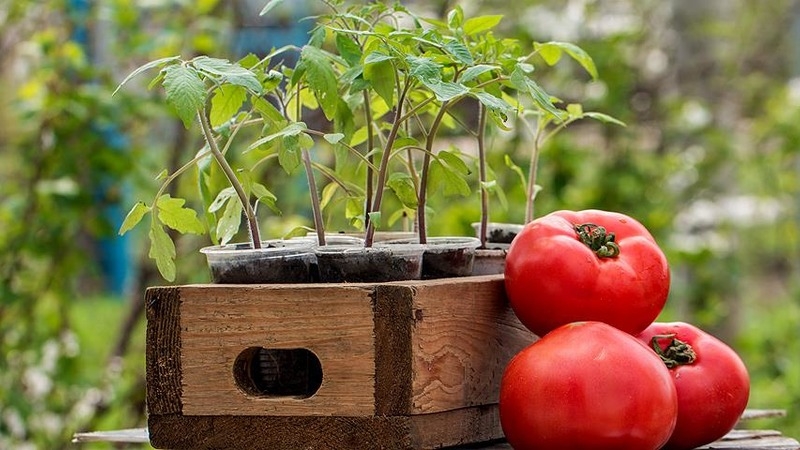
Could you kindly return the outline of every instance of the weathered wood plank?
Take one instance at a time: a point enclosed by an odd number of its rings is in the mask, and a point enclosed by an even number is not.
[[[372,297],[372,288],[310,285],[287,289],[272,285],[238,286],[199,285],[181,287],[181,324],[182,414],[187,415],[243,416],[250,415],[319,415],[366,416],[375,414],[373,387],[375,380]],[[238,355],[246,348],[289,349],[304,348],[314,353],[323,364],[322,385],[313,397],[301,399],[290,396],[267,397],[246,394],[236,383],[231,370]]]
[[[505,294],[502,276],[489,277],[474,277],[455,283],[450,280],[437,283],[422,283],[415,286],[414,307],[415,322],[412,346],[414,350],[413,366],[414,378],[412,415],[496,403],[499,396],[500,379],[507,362],[520,350],[537,338],[520,323],[509,306]]]
[[[411,409],[413,371],[412,366],[413,352],[411,338],[414,321],[412,307],[414,291],[407,286],[397,285],[380,285],[375,288],[374,299],[375,379],[375,415],[407,415]]]
[[[146,399],[149,412],[153,414],[163,414],[180,413],[182,409],[181,400],[181,370],[180,353],[181,349],[180,322],[180,302],[179,289],[174,286],[164,288],[151,288],[147,290],[145,299],[147,324],[146,337],[146,382],[147,386]]]
[[[695,450],[711,450],[716,449],[739,450],[758,450],[762,449],[777,450],[800,450],[800,443],[795,439],[783,436],[780,432],[772,430],[734,430],[721,439],[711,444],[700,447]],[[489,444],[465,447],[461,447],[461,449],[500,450],[513,450],[509,443],[501,442]]]
[[[492,406],[412,416],[332,417],[308,416],[189,416],[173,415],[150,417],[150,438],[154,447],[176,450],[189,449],[245,449],[252,450],[293,449],[316,450],[365,449],[388,449],[411,450],[441,448],[466,443],[487,441],[502,436],[496,411],[496,404]]]

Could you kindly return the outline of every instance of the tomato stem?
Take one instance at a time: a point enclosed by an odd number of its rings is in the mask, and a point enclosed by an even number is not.
[[[651,340],[651,344],[654,350],[669,369],[673,368],[680,365],[685,365],[692,364],[696,359],[696,354],[692,347],[687,343],[676,338],[674,334],[654,335]],[[658,341],[669,339],[669,343],[666,347],[662,347]]]
[[[580,240],[592,250],[599,258],[612,258],[618,256],[620,252],[620,248],[615,241],[615,233],[607,231],[604,227],[591,223],[586,223],[575,226],[575,230]]]

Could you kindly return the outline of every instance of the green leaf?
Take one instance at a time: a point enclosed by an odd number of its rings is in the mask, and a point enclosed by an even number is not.
[[[456,6],[456,7],[449,11],[447,15],[447,22],[448,26],[451,30],[455,30],[461,27],[463,20],[463,11],[460,6]]]
[[[364,65],[374,64],[385,61],[390,61],[396,58],[393,56],[387,55],[381,52],[375,51],[370,53],[365,57],[364,61]]]
[[[171,56],[151,61],[139,67],[129,74],[117,87],[112,94],[112,96],[116,94],[119,90],[133,78],[142,73],[150,69],[160,66],[165,65],[172,62],[180,60],[180,56]]]
[[[464,23],[463,28],[465,35],[471,35],[491,30],[492,29],[499,24],[503,17],[502,15],[486,15],[467,19]]]
[[[205,86],[198,73],[195,69],[182,65],[173,65],[164,68],[164,79],[163,83],[166,93],[166,101],[174,110],[183,122],[186,128],[189,128],[194,120],[196,115],[203,108],[205,97]]]
[[[339,186],[338,183],[332,182],[323,187],[321,192],[320,201],[320,207],[323,209],[330,203],[338,190]]]
[[[418,201],[416,189],[412,180],[409,174],[401,172],[393,172],[387,181],[387,186],[392,190],[403,205],[409,208],[416,208],[418,205]]]
[[[208,208],[208,212],[214,213],[221,209],[228,201],[237,197],[237,195],[233,187],[228,187],[220,191]]]
[[[300,158],[301,148],[300,141],[298,135],[287,135],[282,138],[278,154],[279,165],[289,174],[293,173],[301,163],[301,156]]]
[[[373,211],[375,212],[370,212],[368,215],[372,224],[373,224],[376,229],[380,229],[381,227],[381,212],[377,211]]]
[[[158,219],[165,225],[181,233],[203,234],[205,230],[204,226],[197,217],[196,212],[192,209],[183,207],[185,200],[181,198],[171,198],[169,194],[165,194],[158,198],[154,207],[157,213]]]
[[[249,151],[266,144],[278,138],[282,138],[288,136],[297,136],[305,130],[307,129],[307,125],[303,122],[292,122],[279,131],[277,132],[261,138],[251,144],[246,150]]]
[[[340,133],[330,133],[322,135],[324,139],[331,144],[336,144],[342,140],[345,136],[344,134]]]
[[[599,121],[601,122],[614,124],[625,127],[626,125],[625,123],[609,115],[603,113],[595,112],[585,112],[583,117],[588,117]]]
[[[403,136],[396,139],[392,146],[393,150],[400,149],[407,147],[418,147],[418,148],[422,146],[421,142],[417,139],[412,137],[407,136]]]
[[[393,104],[395,84],[394,71],[394,67],[391,62],[387,60],[368,64],[365,65],[363,74],[365,80],[369,81],[373,88],[390,108]]]
[[[227,60],[205,56],[199,56],[191,60],[192,65],[199,71],[211,75],[218,77],[223,81],[230,84],[241,86],[250,90],[255,93],[259,93],[263,90],[257,76],[253,72]]]
[[[221,85],[215,90],[211,100],[211,109],[209,114],[210,122],[213,127],[219,126],[229,121],[240,109],[247,97],[245,88],[234,85]]]
[[[594,61],[586,51],[574,44],[566,42],[551,41],[546,43],[538,43],[534,44],[534,48],[539,52],[548,64],[553,65],[559,61],[561,51],[566,52],[570,57],[581,65],[594,79],[598,79],[598,73]]]
[[[520,185],[524,187],[527,185],[526,176],[522,169],[517,165],[513,161],[510,156],[506,154],[504,157],[505,165],[510,169],[517,175],[520,180]]]
[[[500,68],[499,66],[491,65],[480,64],[467,68],[461,75],[459,79],[460,83],[467,83],[477,78],[483,74]]]
[[[156,221],[152,221],[149,235],[150,243],[150,247],[148,256],[156,261],[157,267],[163,278],[171,282],[175,280],[176,272],[176,268],[174,260],[176,255],[175,247],[173,242],[160,224]]]
[[[365,200],[364,197],[354,196],[348,196],[345,205],[345,217],[352,222],[359,221],[363,221],[364,205]]]
[[[573,118],[581,118],[584,114],[583,108],[581,104],[573,103],[567,105],[566,110],[570,117]]]
[[[452,170],[462,175],[469,175],[470,170],[467,164],[455,153],[448,151],[443,150],[436,155],[441,161],[445,162],[448,167]]]
[[[335,39],[336,48],[341,56],[347,63],[351,67],[359,65],[362,55],[361,49],[355,41],[351,37],[337,32]]]
[[[304,78],[309,87],[314,93],[327,119],[332,120],[336,113],[337,106],[339,99],[337,79],[336,75],[332,67],[332,62],[325,52],[319,48],[307,45],[303,47],[298,64],[304,71]]]
[[[252,193],[256,196],[259,202],[264,204],[268,206],[275,214],[281,214],[281,213],[277,206],[277,197],[262,184],[256,182],[251,184],[251,189]]]
[[[449,82],[437,81],[435,82],[425,84],[434,94],[438,100],[444,102],[469,93],[469,88],[461,84]]]
[[[559,120],[562,117],[563,111],[559,110],[553,103],[550,96],[538,84],[525,74],[523,69],[518,65],[511,74],[510,80],[514,88],[526,93],[530,94],[533,100],[540,109],[552,115]]]
[[[241,202],[235,200],[227,201],[227,205],[217,224],[216,234],[221,246],[227,244],[236,234],[240,228],[243,208]]]
[[[137,202],[128,213],[118,231],[119,235],[123,235],[137,225],[142,219],[145,215],[151,211],[151,208],[147,206],[142,202]]]
[[[267,123],[278,123],[284,121],[285,117],[281,113],[272,103],[261,97],[253,97],[253,105],[258,112]]]
[[[445,50],[449,53],[459,62],[463,64],[470,65],[474,65],[474,59],[468,48],[460,42],[454,40],[449,42],[444,46]]]
[[[559,62],[563,53],[560,47],[556,46],[548,45],[540,45],[537,47],[535,46],[540,55],[548,65],[553,66]]]
[[[208,57],[210,56],[201,55],[194,58],[190,61],[193,67],[199,71],[213,75],[222,76],[226,75],[232,66],[231,62],[225,59]]]
[[[410,67],[409,74],[424,84],[431,83],[435,83],[441,81],[442,75],[442,65],[435,62],[429,58],[414,56],[407,56],[406,60]]]
[[[241,59],[236,63],[240,66],[245,68],[250,69],[260,64],[261,60],[259,57],[252,53],[249,53]]]
[[[285,0],[271,0],[267,2],[267,3],[260,12],[258,15],[263,16],[269,13],[272,9],[281,4]]]
[[[368,137],[368,126],[363,126],[354,132],[349,143],[350,146],[355,147],[367,141]]]
[[[466,196],[470,194],[470,189],[468,184],[463,175],[451,169],[447,164],[443,164],[442,159],[436,159],[431,162],[430,170],[431,182],[431,187],[435,189],[440,185],[443,187],[443,191],[445,196],[458,195]]]
[[[507,113],[513,111],[513,107],[504,100],[486,92],[478,92],[473,95],[487,108],[497,113],[502,117],[504,121],[507,119]]]
[[[308,45],[318,48],[321,48],[324,44],[327,33],[326,28],[322,26],[316,26],[310,34],[310,37],[308,41]]]

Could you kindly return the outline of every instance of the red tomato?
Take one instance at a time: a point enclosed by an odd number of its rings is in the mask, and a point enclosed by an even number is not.
[[[676,429],[664,449],[675,450],[692,449],[719,439],[734,427],[747,405],[750,387],[748,372],[743,362],[733,350],[720,340],[690,324],[678,322],[674,323],[654,323],[636,337],[649,345],[654,345],[652,339],[656,338],[654,350],[662,355],[671,373],[678,396],[678,415]]]
[[[677,396],[669,372],[659,358],[632,336],[601,322],[579,322],[560,327],[524,349],[509,362],[501,381],[499,404],[501,425],[510,444],[517,450],[540,449],[655,450],[666,442],[674,429],[677,412]]]
[[[670,273],[666,257],[645,227],[635,220],[622,214],[597,210],[575,211],[558,211],[530,222],[513,240],[506,257],[505,284],[511,306],[522,323],[540,337],[559,326],[576,321],[601,321],[632,334],[640,332],[654,321],[663,308],[669,291]]]

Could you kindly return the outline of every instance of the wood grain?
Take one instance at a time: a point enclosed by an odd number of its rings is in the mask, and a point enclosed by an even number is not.
[[[484,407],[413,416],[375,416],[371,417],[313,416],[288,417],[284,416],[185,416],[179,415],[151,416],[149,423],[149,434],[152,445],[157,448],[182,449],[270,450],[277,449],[331,450],[352,449],[400,449],[404,450],[444,448],[466,443],[481,442],[502,437],[496,412],[496,405]]]
[[[468,277],[457,283],[444,281],[421,283],[415,286],[414,307],[415,324],[412,337],[414,378],[413,389],[412,414],[442,411],[480,405],[494,404],[498,401],[500,380],[507,362],[520,350],[535,341],[536,337],[520,323],[509,306],[505,294],[502,276]]]
[[[180,413],[182,409],[181,398],[181,365],[180,361],[181,341],[181,335],[180,298],[179,289],[174,287],[151,288],[146,291],[145,298],[147,324],[146,337],[146,382],[147,386],[146,399],[149,412],[153,414],[161,414]]]
[[[505,298],[502,275],[454,279],[374,284],[286,285],[198,285],[148,290],[148,426],[154,447],[175,448],[438,448],[502,438],[496,403],[502,371],[512,356],[536,338],[517,321]],[[322,383],[317,393],[308,398],[258,396],[237,386],[234,371],[242,372],[235,362],[242,352],[255,347],[278,349],[305,348],[317,355],[322,364]]]
[[[274,285],[232,286],[200,285],[181,287],[181,322],[182,414],[187,415],[339,415],[343,416],[370,415],[375,413],[373,388],[375,379],[372,300],[372,289],[361,287],[310,285],[295,286],[291,289]],[[251,347],[282,349],[304,348],[313,352],[322,363],[323,379],[318,392],[309,398],[249,396],[237,386],[232,373],[234,362],[241,351]]]
[[[413,370],[412,366],[413,350],[411,344],[411,338],[414,321],[412,310],[414,291],[411,287],[402,285],[377,285],[373,294],[374,308],[375,370],[375,414],[380,415],[400,415],[407,414],[411,408]]]

